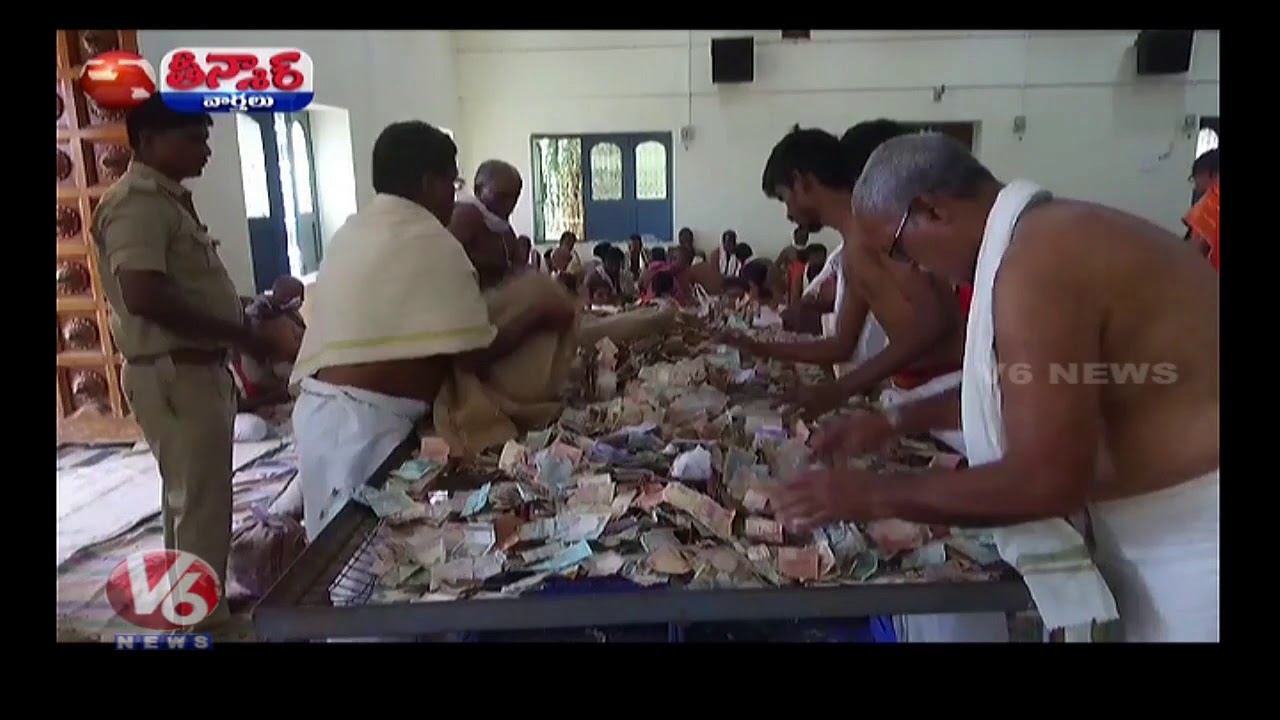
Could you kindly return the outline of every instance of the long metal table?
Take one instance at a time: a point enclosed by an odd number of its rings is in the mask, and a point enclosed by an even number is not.
[[[342,638],[412,638],[447,632],[622,626],[647,624],[848,618],[885,614],[918,614],[990,612],[1019,613],[1033,607],[1028,590],[1015,574],[998,581],[875,583],[848,586],[718,590],[658,589],[632,593],[545,595],[432,602],[381,604],[366,603],[374,579],[353,571],[349,561],[372,538],[379,521],[372,511],[357,502],[348,502],[254,610],[253,619],[259,639],[266,641],[291,641]],[[411,447],[392,454],[370,481],[379,484],[400,464]],[[331,593],[336,587],[357,600],[335,606]]]

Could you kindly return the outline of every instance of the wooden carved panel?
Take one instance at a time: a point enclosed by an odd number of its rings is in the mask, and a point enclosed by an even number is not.
[[[104,412],[109,412],[110,406],[108,381],[102,370],[90,369],[71,371],[69,381],[73,408],[77,410],[89,405]]]
[[[94,175],[91,179],[90,184],[109,186],[121,177],[127,169],[132,156],[131,150],[125,145],[106,143],[95,143],[90,146],[90,153],[93,158]]]
[[[125,112],[100,109],[79,90],[78,82],[83,63],[95,55],[114,50],[137,52],[136,32],[127,30],[57,31],[57,271],[56,275],[58,332],[57,393],[60,421],[83,409],[123,418],[128,409],[121,392],[120,369],[122,362],[110,333],[110,309],[101,290],[96,256],[92,253],[91,216],[104,190],[124,173],[131,159],[124,123]]]
[[[96,317],[87,315],[70,315],[59,318],[59,334],[61,341],[61,346],[64,351],[81,352],[101,352],[102,346]]]
[[[107,52],[121,49],[120,36],[120,31],[114,30],[87,30],[80,32],[80,62],[82,63],[96,55]]]
[[[58,144],[57,149],[57,183],[62,184],[74,181],[72,176],[75,168],[70,146],[65,144]]]
[[[57,240],[61,242],[79,239],[83,224],[78,207],[59,203],[57,207]]]
[[[62,260],[57,262],[57,295],[62,296],[78,296],[92,294],[92,282],[90,273],[86,264],[77,260]]]

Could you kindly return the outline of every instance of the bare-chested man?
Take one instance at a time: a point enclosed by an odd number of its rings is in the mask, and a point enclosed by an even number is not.
[[[522,256],[517,250],[516,236],[510,225],[509,219],[522,191],[522,180],[517,168],[501,160],[487,160],[478,167],[473,183],[474,195],[463,195],[459,197],[452,214],[448,230],[461,242],[478,274],[480,288],[487,289],[496,285],[512,272],[524,267],[528,263],[527,252]]]
[[[1028,181],[1001,183],[959,144],[937,133],[891,139],[873,154],[854,192],[855,210],[868,247],[974,287],[962,389],[904,407],[888,415],[859,415],[816,439],[818,451],[862,452],[894,435],[962,424],[972,468],[911,475],[877,475],[856,470],[814,470],[781,490],[775,497],[780,517],[797,527],[888,518],[952,526],[1001,527],[1052,519],[1089,509],[1096,546],[1093,557],[1114,594],[1126,640],[1216,641],[1218,637],[1219,285],[1217,274],[1191,249],[1149,221],[1106,206],[1052,197]]]
[[[842,404],[853,395],[874,389],[878,384],[894,376],[903,391],[917,388],[940,376],[954,374],[957,383],[963,340],[960,308],[948,283],[868,250],[862,242],[851,205],[852,186],[867,156],[884,140],[907,132],[903,127],[885,120],[851,128],[852,142],[845,143],[823,130],[796,128],[776,145],[769,158],[762,177],[763,192],[784,202],[789,219],[813,233],[830,226],[843,235],[843,283],[837,299],[837,331],[833,336],[811,342],[764,343],[741,337],[725,338],[754,354],[785,360],[826,365],[853,360],[870,313],[883,327],[890,345],[867,359],[835,383],[806,389],[802,399],[810,416],[817,416]]]

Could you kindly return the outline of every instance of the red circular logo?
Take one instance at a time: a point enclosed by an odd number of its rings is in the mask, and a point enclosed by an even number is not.
[[[123,51],[111,51],[96,56],[85,63],[80,78],[81,88],[98,106],[111,110],[127,110],[140,104],[156,92],[157,87],[155,70],[143,57],[135,53]]]
[[[218,605],[221,595],[220,583],[211,566],[193,554],[174,550],[139,552],[129,556],[114,569],[107,582],[106,589],[107,598],[117,615],[134,625],[145,628],[166,631],[188,628],[206,619]]]

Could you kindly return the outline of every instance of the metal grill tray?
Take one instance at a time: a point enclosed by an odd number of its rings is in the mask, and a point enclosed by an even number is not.
[[[1016,575],[999,581],[882,583],[851,586],[717,590],[657,589],[632,593],[542,595],[414,603],[366,604],[374,579],[350,568],[350,560],[371,540],[379,522],[371,509],[351,501],[335,517],[254,610],[253,619],[258,637],[265,641],[292,641],[350,637],[367,638],[409,638],[449,632],[614,626],[640,624],[749,621],[865,617],[873,615],[995,612],[1016,613],[1032,608],[1029,591]],[[378,485],[400,463],[403,453],[397,451],[374,476]],[[351,599],[335,606],[332,596],[337,590]]]

